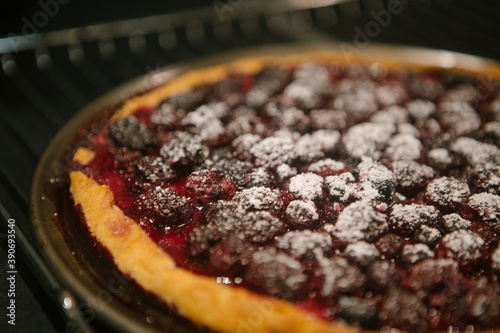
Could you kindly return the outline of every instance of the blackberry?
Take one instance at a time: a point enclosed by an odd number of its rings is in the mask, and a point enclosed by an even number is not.
[[[110,123],[109,128],[109,136],[114,142],[120,146],[129,148],[135,150],[143,151],[148,147],[155,144],[155,138],[152,132],[147,127],[145,124],[141,123],[134,117],[124,117]]]
[[[232,197],[236,191],[236,186],[230,178],[230,177],[222,173],[215,171],[210,171],[205,169],[191,173],[187,178],[185,186],[185,194],[200,203],[205,203],[217,199],[227,199]]]
[[[361,298],[355,297],[343,296],[339,298],[338,303],[336,309],[336,313],[339,317],[344,319],[350,323],[355,325],[359,325],[364,328],[374,328],[378,326],[378,311],[373,301]]]
[[[133,208],[135,214],[142,218],[140,219],[157,230],[166,229],[174,227],[180,227],[188,224],[191,216],[191,211],[188,204],[188,199],[180,195],[176,191],[158,186],[157,187],[151,188],[144,193],[140,195]]]

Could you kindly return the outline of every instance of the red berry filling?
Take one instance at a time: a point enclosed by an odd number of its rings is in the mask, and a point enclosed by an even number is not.
[[[437,72],[394,71],[382,77],[361,66],[346,67],[331,74],[326,65],[306,64],[290,70],[269,67],[254,75],[231,75],[218,83],[168,98],[159,107],[108,123],[91,140],[91,148],[98,155],[88,166],[74,165],[101,183],[109,185],[115,195],[117,205],[127,214],[134,217],[159,245],[175,243],[176,248],[162,246],[183,268],[214,277],[226,284],[241,285],[258,292],[289,300],[321,317],[331,320],[339,318],[362,328],[377,329],[388,326],[414,332],[421,332],[473,325],[479,329],[500,328],[500,193],[498,133],[500,94],[496,91],[484,99],[480,80]]]

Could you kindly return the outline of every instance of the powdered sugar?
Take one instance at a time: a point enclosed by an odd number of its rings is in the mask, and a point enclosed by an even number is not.
[[[447,255],[455,258],[462,264],[468,264],[473,261],[477,260],[482,254],[483,248],[485,243],[483,239],[477,234],[471,231],[463,230],[458,230],[444,236],[442,240],[442,245],[447,249]]]
[[[403,260],[408,264],[414,264],[425,259],[429,258],[433,258],[435,255],[433,251],[429,249],[429,247],[425,244],[418,243],[416,244],[408,244],[403,247],[401,254]]]
[[[473,209],[477,211],[482,218],[493,226],[500,226],[500,196],[495,195],[490,193],[481,193],[473,195],[469,198],[469,206]]]
[[[491,262],[492,268],[498,271],[500,271],[500,247],[497,247],[492,253],[490,259],[491,257]]]
[[[390,222],[394,225],[402,232],[407,235],[410,235],[414,232],[419,229],[421,225],[434,226],[438,221],[439,211],[434,206],[426,205],[412,204],[407,205],[398,204],[394,205],[390,216]]]
[[[388,227],[385,214],[379,212],[364,201],[358,201],[349,205],[341,212],[335,225],[325,225],[325,230],[341,240],[347,242],[354,242],[360,240],[371,240],[387,231]]]
[[[463,156],[471,166],[483,166],[492,163],[496,164],[500,163],[500,149],[493,145],[480,142],[475,140],[471,138],[462,137],[457,139],[451,146],[452,151],[459,154]]]
[[[289,187],[289,191],[297,198],[309,200],[317,200],[323,198],[323,181],[324,181],[322,177],[313,173],[305,173],[292,177],[290,180]]]
[[[416,160],[420,158],[421,154],[422,146],[421,142],[417,138],[410,134],[398,134],[391,138],[388,143],[385,153],[390,159],[395,161],[402,160]]]
[[[430,117],[435,113],[436,109],[436,105],[432,102],[428,100],[417,99],[417,100],[410,101],[406,106],[408,110],[411,117],[416,120],[422,119],[426,119]]]
[[[276,238],[276,246],[281,249],[289,253],[296,258],[309,257],[321,258],[332,249],[332,242],[331,237],[319,232],[308,230],[302,230],[300,231],[290,231]]]
[[[391,134],[395,132],[395,128],[394,125],[388,124],[363,123],[351,127],[343,137],[344,144],[349,155],[355,158],[360,158],[364,156],[379,159],[383,153],[381,153],[390,138]]]
[[[393,171],[398,185],[404,188],[409,188],[421,186],[427,181],[433,178],[435,173],[433,169],[427,165],[416,163],[418,162],[407,160],[400,161],[395,161],[393,164]]]
[[[276,172],[278,177],[280,181],[283,181],[287,179],[296,175],[298,173],[297,172],[296,168],[293,168],[289,165],[285,163],[282,163],[284,164],[280,164],[276,169]]]
[[[261,166],[268,167],[277,166],[284,163],[288,163],[295,159],[297,155],[294,143],[292,139],[287,137],[283,137],[271,136],[255,144],[250,148],[250,152],[254,155],[256,164]]]
[[[316,162],[309,165],[308,170],[312,172],[320,172],[324,170],[339,171],[340,171],[344,170],[346,166],[343,162],[341,162],[331,159],[327,158],[329,159],[324,159]]]
[[[426,191],[428,198],[433,202],[442,206],[452,206],[460,204],[466,200],[470,194],[469,188],[467,184],[458,180],[454,178],[446,177],[442,177],[432,180],[428,185]]]
[[[354,199],[358,193],[360,188],[359,184],[354,182],[354,176],[350,173],[344,173],[337,176],[330,176],[326,177],[325,181],[325,185],[328,192],[331,197],[344,203]]]
[[[358,265],[363,267],[368,265],[374,261],[380,258],[380,254],[378,250],[374,244],[368,243],[364,241],[359,241],[354,243],[348,244],[344,251],[344,256],[350,261]]]
[[[438,120],[443,127],[458,136],[465,135],[469,135],[477,131],[481,125],[481,121],[479,116],[475,110],[466,102],[454,101],[444,102],[439,105]]]
[[[470,221],[463,218],[459,215],[455,213],[451,213],[453,214],[448,214],[443,216],[443,221],[445,229],[449,232],[452,232],[461,229],[467,229],[471,226],[471,222]]]
[[[259,187],[254,187],[237,192],[234,196],[232,200],[238,202],[244,209],[251,210],[271,210],[274,212],[278,212],[281,208],[283,204],[282,197],[279,190],[275,189],[271,189],[266,187],[261,186]]]

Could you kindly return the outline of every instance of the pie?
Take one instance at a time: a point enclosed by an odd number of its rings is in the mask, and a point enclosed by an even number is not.
[[[452,328],[468,331],[493,329],[500,333],[500,84],[473,73],[379,61],[347,63],[337,54],[319,52],[293,56],[249,58],[213,67],[191,70],[152,90],[123,102],[91,135],[76,143],[69,175],[71,198],[95,241],[106,249],[117,268],[136,282],[146,292],[156,296],[194,324],[219,332],[346,332],[397,329],[412,332],[445,331]]]

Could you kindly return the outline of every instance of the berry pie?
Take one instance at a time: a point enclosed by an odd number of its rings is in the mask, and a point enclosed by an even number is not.
[[[250,58],[219,66],[190,71],[157,88],[126,101],[88,137],[77,144],[70,173],[70,191],[75,207],[97,243],[104,247],[119,270],[195,325],[219,332],[347,332],[397,329],[410,332],[500,330],[500,84],[471,74],[433,68],[404,67],[389,63],[385,72],[379,64],[341,62],[336,55],[319,53],[279,58]]]

